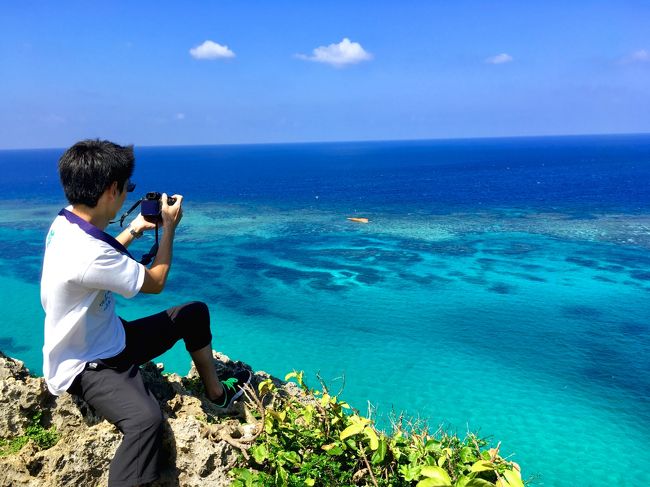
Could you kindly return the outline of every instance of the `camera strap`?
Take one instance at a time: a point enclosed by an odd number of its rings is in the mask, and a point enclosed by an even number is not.
[[[84,232],[93,237],[107,243],[117,251],[135,260],[133,256],[129,252],[118,240],[75,214],[64,208],[59,213],[60,216],[64,216],[70,223],[78,225]]]
[[[141,264],[146,266],[150,264],[153,260],[158,252],[159,244],[159,236],[158,223],[156,223],[155,232],[155,242],[148,253],[144,254],[140,262]],[[119,221],[121,227],[123,227],[125,219],[139,206],[140,206],[145,199],[144,197],[135,202],[126,212],[122,214],[119,220],[110,221],[109,224],[117,223]]]
[[[123,227],[124,220],[141,204],[144,199],[145,198],[140,198],[142,199],[137,200],[126,212],[122,214],[119,220],[115,220],[109,222],[109,224],[117,223],[119,221],[120,225],[120,227]]]
[[[64,216],[70,223],[78,225],[84,232],[93,237],[107,243],[117,251],[125,255],[134,260],[136,260],[128,250],[115,238],[75,214],[64,208],[59,213],[60,216]],[[139,263],[146,266],[152,262],[157,253],[159,245],[158,224],[156,224],[155,233],[155,242],[148,253],[144,254]],[[129,213],[136,207],[134,206]]]

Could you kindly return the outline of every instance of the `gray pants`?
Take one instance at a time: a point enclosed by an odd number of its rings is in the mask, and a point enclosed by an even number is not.
[[[211,343],[209,313],[205,303],[193,302],[151,316],[130,322],[123,321],[126,334],[126,348],[117,357],[99,358],[92,363],[87,364],[86,369],[78,375],[68,392],[84,399],[96,412],[118,428],[125,435],[111,463],[109,473],[109,486],[114,487],[132,486],[151,482],[159,477],[159,456],[162,439],[163,416],[156,399],[143,382],[138,366],[169,350],[180,339],[184,339],[187,351],[192,352]]]

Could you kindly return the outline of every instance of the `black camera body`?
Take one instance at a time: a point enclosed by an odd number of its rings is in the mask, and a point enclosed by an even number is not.
[[[147,220],[151,222],[160,222],[162,219],[161,215],[162,203],[161,199],[162,197],[161,193],[157,192],[148,192],[142,200],[141,203],[141,215]],[[167,197],[167,204],[172,205],[176,202],[176,198],[171,197]]]

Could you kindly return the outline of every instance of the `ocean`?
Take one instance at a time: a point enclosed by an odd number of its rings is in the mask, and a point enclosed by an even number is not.
[[[391,414],[402,414],[463,435],[468,429],[501,444],[501,452],[522,465],[525,478],[540,486],[650,486],[650,305],[650,135],[172,147],[136,147],[135,193],[128,197],[126,208],[147,190],[183,194],[185,215],[177,233],[173,267],[164,294],[117,300],[119,313],[129,320],[189,300],[203,300],[210,306],[215,349],[280,377],[293,370],[304,370],[311,386],[319,386],[317,376],[363,413],[371,409],[381,427],[389,428]],[[63,149],[0,151],[0,303],[5,317],[0,326],[0,351],[23,360],[33,373],[42,374],[41,352],[43,316],[39,296],[40,269],[46,229],[65,202],[55,167]],[[169,372],[187,373],[191,364],[182,342],[159,359]],[[138,256],[148,251],[152,237],[141,238],[132,248]],[[348,217],[368,217],[369,224],[350,222]]]

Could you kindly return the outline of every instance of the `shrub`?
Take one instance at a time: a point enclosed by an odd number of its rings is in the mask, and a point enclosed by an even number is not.
[[[372,420],[359,414],[345,402],[329,394],[326,387],[321,391],[311,389],[303,382],[303,372],[292,372],[284,380],[294,379],[305,393],[305,400],[277,395],[277,388],[270,379],[259,384],[259,393],[262,398],[270,393],[271,403],[261,414],[264,422],[264,431],[249,451],[248,468],[233,469],[234,487],[273,486],[331,486],[354,485],[435,487],[523,487],[518,465],[499,456],[498,449],[486,449],[487,442],[470,433],[463,439],[443,432],[430,434],[426,427],[419,428],[405,427],[403,419],[394,424],[392,433],[388,435],[377,430]]]

